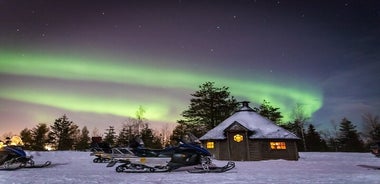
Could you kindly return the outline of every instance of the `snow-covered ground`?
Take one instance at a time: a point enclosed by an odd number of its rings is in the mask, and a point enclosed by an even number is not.
[[[236,168],[224,173],[215,173],[193,174],[182,171],[163,173],[119,173],[115,172],[115,167],[107,168],[105,163],[92,163],[93,157],[89,157],[89,152],[56,151],[54,152],[30,152],[29,154],[34,156],[34,159],[38,164],[50,159],[55,166],[45,168],[33,169],[22,169],[11,171],[0,171],[0,183],[13,183],[17,184],[26,183],[60,183],[65,184],[100,183],[104,184],[109,183],[113,184],[118,183],[150,183],[154,184],[199,183],[206,184],[210,183],[221,184],[232,183],[230,184],[249,183],[253,183],[257,184],[264,183],[287,183],[291,184],[298,183],[330,183],[335,184],[342,183],[346,184],[355,183],[371,184],[380,183],[380,170],[371,170],[356,166],[360,164],[376,165],[380,166],[380,158],[375,157],[369,153],[300,153],[300,157],[299,161],[274,160],[266,161],[236,162]],[[221,161],[215,160],[216,165],[224,165],[227,161]]]

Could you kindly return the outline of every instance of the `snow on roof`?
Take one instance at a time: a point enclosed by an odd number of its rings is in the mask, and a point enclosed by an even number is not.
[[[253,139],[265,139],[269,138],[274,139],[300,139],[296,135],[288,131],[281,127],[276,125],[271,121],[255,112],[246,104],[248,103],[243,103],[243,107],[221,123],[219,125],[212,129],[200,138],[200,140],[214,140],[227,139],[224,133],[225,129],[232,125],[235,121],[237,123],[254,133],[248,138]]]

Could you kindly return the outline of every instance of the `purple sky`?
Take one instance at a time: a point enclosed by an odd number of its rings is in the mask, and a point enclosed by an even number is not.
[[[321,129],[330,125],[331,120],[340,121],[344,116],[360,126],[362,113],[369,113],[379,116],[380,102],[380,88],[378,84],[380,65],[380,1],[374,1],[279,1],[256,0],[210,1],[206,0],[148,1],[143,0],[129,1],[84,1],[0,0],[0,50],[4,52],[49,53],[53,54],[101,55],[113,61],[128,58],[137,61],[136,65],[186,70],[186,71],[241,80],[253,80],[272,85],[291,86],[298,89],[307,88],[320,93],[323,98],[323,106],[312,114],[311,122]],[[86,81],[82,82],[0,72],[0,89],[33,85],[60,90],[65,86],[65,90],[79,93],[91,89],[105,95],[113,96],[124,90],[134,94],[144,94],[150,91],[150,95],[165,96],[181,102],[183,108],[173,105],[167,110],[177,117],[189,103],[189,94],[194,92],[195,86],[191,89],[142,86],[138,84],[121,85],[113,83]],[[40,121],[37,114],[47,113],[52,122],[60,115],[65,113],[78,124],[90,126],[88,122],[98,122],[93,125],[101,130],[109,125],[100,122],[109,121],[119,125],[126,117],[107,114],[94,114],[31,103],[0,96],[0,122],[4,129],[0,129],[0,135],[11,131],[16,132],[25,127],[31,128]],[[206,81],[195,81],[200,84]],[[276,101],[271,102],[276,107]]]

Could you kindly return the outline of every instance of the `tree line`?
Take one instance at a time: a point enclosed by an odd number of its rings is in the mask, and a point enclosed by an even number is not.
[[[188,108],[181,113],[182,119],[177,121],[177,125],[172,132],[164,131],[159,133],[151,128],[144,117],[145,111],[141,106],[136,113],[136,118],[129,118],[122,126],[121,130],[117,133],[114,126],[109,126],[105,131],[103,141],[112,146],[128,146],[137,136],[143,141],[146,147],[155,148],[161,148],[171,144],[175,144],[177,139],[190,132],[199,138],[234,113],[239,107],[239,103],[230,93],[228,87],[215,87],[215,82],[207,82],[199,86],[199,90],[192,94]],[[369,144],[376,141],[380,141],[380,126],[379,117],[368,114],[363,115],[363,121],[365,125],[365,132],[359,132],[354,124],[346,118],[342,118],[339,124],[333,124],[335,129],[328,131],[317,131],[314,125],[309,120],[311,118],[306,116],[301,105],[297,104],[292,114],[292,121],[288,122],[282,122],[283,117],[280,109],[271,105],[269,101],[264,100],[260,106],[252,108],[253,110],[282,127],[297,135],[301,139],[298,143],[298,147],[300,151],[356,151],[354,152],[368,151]],[[37,150],[45,150],[47,145],[58,150],[84,150],[89,148],[91,140],[86,125],[81,129],[65,115],[55,120],[53,124],[49,126],[42,123],[31,129],[26,128],[19,133],[24,142],[26,149]]]
[[[92,139],[86,126],[81,129],[65,115],[55,120],[53,124],[49,126],[43,122],[31,129],[25,128],[20,132],[20,136],[23,141],[25,149],[32,150],[38,150],[38,151],[51,149],[58,150],[87,150],[91,148]],[[163,134],[155,134],[153,129],[149,128],[149,123],[143,121],[141,117],[136,118],[129,118],[122,126],[122,128],[117,135],[114,126],[110,126],[104,131],[104,136],[96,135],[102,137],[102,143],[110,146],[111,147],[123,147],[128,145],[137,138],[141,139],[146,147],[159,149],[168,144],[168,139],[164,139]]]
[[[297,135],[301,139],[298,143],[298,150],[303,151],[345,151],[364,152],[368,151],[369,145],[374,142],[380,141],[380,126],[379,117],[368,114],[363,115],[363,122],[366,128],[363,132],[359,132],[354,124],[346,118],[343,117],[339,125],[334,124],[334,131],[317,131],[314,125],[310,121],[310,117],[307,117],[303,110],[303,106],[299,104],[294,108],[291,117],[292,121],[286,122],[282,122],[283,117],[279,108],[271,105],[269,101],[263,100],[261,105],[252,109],[272,121],[276,124]],[[183,119],[177,121],[178,124],[173,131],[172,138],[180,137],[186,132],[190,132],[199,137],[203,135],[223,121],[238,109],[239,104],[234,97],[229,93],[229,88],[224,86],[220,88],[214,86],[214,82],[207,82],[199,86],[200,89],[191,95],[190,107],[181,114]]]
[[[52,149],[61,150],[84,149],[88,148],[90,140],[89,131],[85,125],[80,131],[78,126],[74,122],[70,121],[66,115],[63,116],[55,120],[53,124],[50,126],[44,123],[40,123],[35,127],[31,129],[25,128],[20,132],[20,136],[23,141],[25,149],[34,150],[47,150]]]

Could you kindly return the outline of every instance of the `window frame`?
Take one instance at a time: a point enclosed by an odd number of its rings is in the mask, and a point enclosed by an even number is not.
[[[269,145],[270,150],[287,150],[286,142],[284,141],[271,141],[270,140]]]

